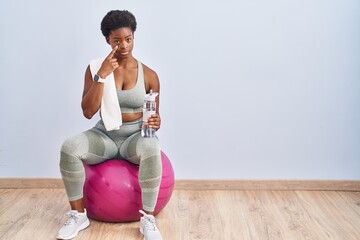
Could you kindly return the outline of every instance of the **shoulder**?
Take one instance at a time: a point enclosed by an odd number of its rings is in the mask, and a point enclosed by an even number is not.
[[[145,85],[146,91],[149,92],[151,88],[153,91],[158,92],[160,91],[160,82],[157,74],[155,71],[144,64],[142,64],[143,68]]]
[[[148,78],[150,80],[158,80],[158,76],[156,72],[155,71],[144,64],[142,62],[143,70],[145,78]]]

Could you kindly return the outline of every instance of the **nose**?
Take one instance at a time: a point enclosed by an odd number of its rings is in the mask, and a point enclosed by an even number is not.
[[[121,41],[119,44],[119,48],[122,49],[126,49],[127,48],[127,44],[126,41]]]

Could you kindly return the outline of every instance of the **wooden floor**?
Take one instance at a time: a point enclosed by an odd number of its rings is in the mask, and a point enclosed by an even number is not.
[[[195,239],[212,240],[250,240],[282,239],[286,240],[301,239],[322,240],[329,239],[360,240],[360,192],[318,191],[302,191],[230,190],[175,190],[169,203],[157,217],[159,221],[158,225],[162,233],[164,240],[191,240]],[[0,240],[25,240],[29,239],[40,240],[55,239],[56,233],[65,220],[64,213],[69,210],[64,189],[0,189]],[[76,240],[119,240],[123,239],[140,240],[143,238],[138,230],[138,222],[122,224],[103,223],[91,220],[91,226],[79,234]]]

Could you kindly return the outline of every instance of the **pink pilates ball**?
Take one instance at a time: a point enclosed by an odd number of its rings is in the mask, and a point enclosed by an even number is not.
[[[99,164],[93,165],[84,165],[86,176],[84,187],[84,201],[88,216],[93,219],[106,222],[123,222],[138,221],[142,215],[138,212],[142,208],[141,189],[138,180],[139,166],[122,159],[111,159]],[[174,172],[170,161],[165,153],[161,152],[162,166],[162,178],[157,203],[154,212],[155,215],[161,211],[166,205],[170,199],[174,188]]]

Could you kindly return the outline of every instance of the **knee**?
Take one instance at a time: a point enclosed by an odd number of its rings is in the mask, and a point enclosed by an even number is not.
[[[161,150],[160,145],[158,139],[154,137],[155,138],[142,138],[138,145],[137,146],[137,150],[139,154],[140,152],[140,156],[160,156],[160,152]]]
[[[61,148],[61,152],[64,153],[71,155],[79,155],[88,151],[89,147],[89,140],[85,133],[82,133],[75,136],[69,138],[64,141]]]
[[[83,152],[82,148],[87,147],[83,145],[86,145],[84,141],[84,136],[79,135],[79,136],[72,137],[65,140],[62,145],[60,152],[60,167],[65,169],[69,168],[70,165],[77,165],[82,164],[81,160],[79,159],[81,155],[81,152]]]
[[[74,145],[72,143],[71,139],[66,139],[63,143],[61,147],[61,151],[60,149],[61,154],[63,153],[68,154],[72,154],[74,151]]]

